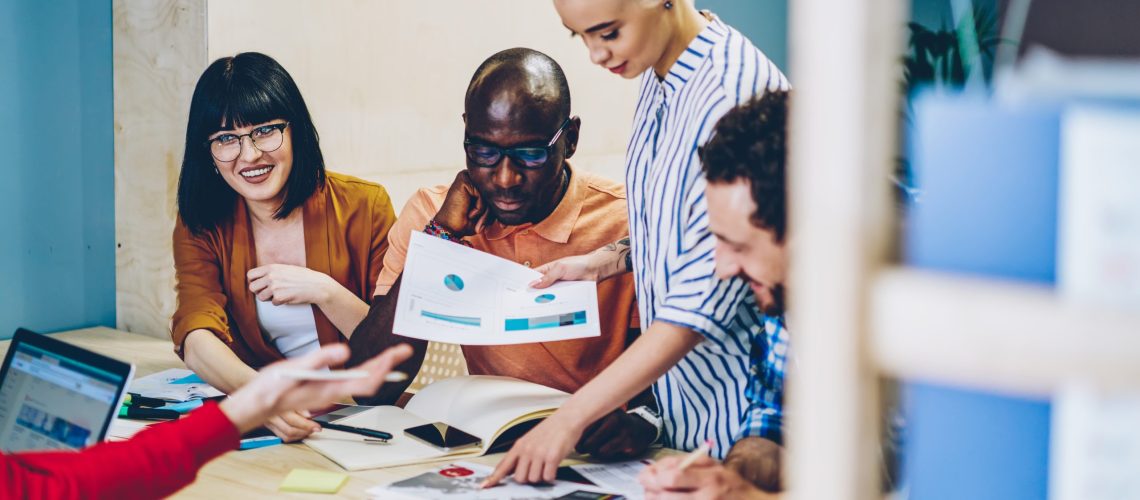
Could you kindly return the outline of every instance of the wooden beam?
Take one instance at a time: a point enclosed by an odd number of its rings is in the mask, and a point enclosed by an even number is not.
[[[895,377],[1013,394],[1047,396],[1067,381],[1080,380],[1107,388],[1140,388],[1140,311],[1063,300],[1051,287],[901,268],[879,273],[872,290],[872,314],[873,334],[870,339],[873,356],[882,373]]]
[[[875,370],[866,351],[867,289],[871,277],[886,259],[891,223],[887,175],[895,161],[898,123],[898,59],[903,47],[902,2],[797,0],[791,3],[791,70],[793,88],[789,166],[791,274],[789,288],[791,351],[795,359],[787,376],[788,410],[789,497],[809,499],[859,499],[879,497],[880,471],[878,456],[880,394]]]

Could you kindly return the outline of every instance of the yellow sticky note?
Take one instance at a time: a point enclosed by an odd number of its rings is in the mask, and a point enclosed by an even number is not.
[[[342,486],[347,482],[349,475],[336,472],[302,469],[293,469],[286,477],[279,486],[279,491],[314,493],[337,493]]]

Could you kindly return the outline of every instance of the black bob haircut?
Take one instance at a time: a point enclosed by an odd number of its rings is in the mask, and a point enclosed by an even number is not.
[[[762,96],[729,111],[718,121],[711,138],[700,150],[703,167],[709,182],[728,183],[744,180],[749,183],[753,200],[757,208],[750,218],[753,226],[774,231],[776,241],[781,242],[785,237],[787,225],[786,150],[788,98],[788,91],[767,91]]]
[[[206,69],[197,82],[190,105],[184,153],[178,188],[178,210],[184,224],[195,234],[212,229],[233,216],[237,194],[215,170],[215,164],[206,142],[210,135],[220,130],[243,127],[280,119],[288,121],[293,153],[292,170],[284,186],[285,196],[273,217],[282,220],[325,184],[325,167],[318,136],[308,109],[294,80],[278,62],[266,55],[254,52],[247,52],[216,60]]]

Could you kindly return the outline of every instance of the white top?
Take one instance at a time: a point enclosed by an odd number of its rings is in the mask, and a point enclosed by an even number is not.
[[[689,45],[663,79],[658,79],[651,68],[642,76],[640,95],[626,159],[626,181],[633,269],[643,332],[655,320],[680,325],[703,334],[706,339],[656,382],[654,389],[664,422],[663,436],[666,446],[692,451],[707,439],[714,440],[714,456],[722,459],[741,429],[750,402],[745,394],[749,374],[751,345],[765,341],[763,323],[748,285],[739,278],[723,281],[716,279],[714,257],[715,238],[709,231],[699,147],[706,143],[717,121],[730,109],[770,90],[788,88],[787,79],[749,40],[716,18]]]
[[[279,352],[287,358],[302,356],[319,349],[320,345],[318,341],[315,318],[310,304],[292,305],[275,305],[270,301],[255,300],[259,323]]]

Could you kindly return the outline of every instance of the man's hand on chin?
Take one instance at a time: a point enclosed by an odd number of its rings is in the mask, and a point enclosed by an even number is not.
[[[480,232],[490,221],[490,214],[485,203],[471,179],[467,170],[461,170],[456,176],[446,195],[443,204],[433,219],[446,230],[459,237],[471,236]]]

